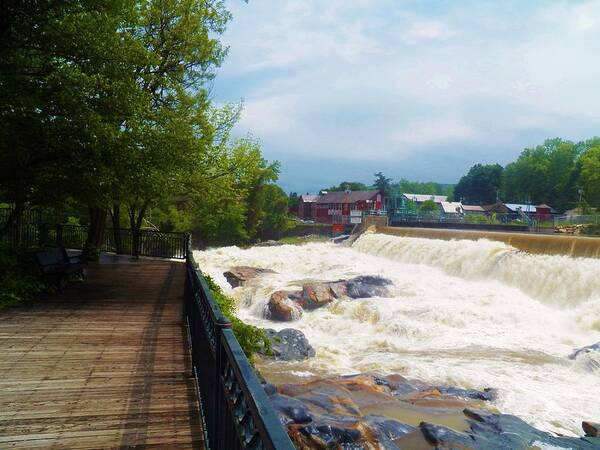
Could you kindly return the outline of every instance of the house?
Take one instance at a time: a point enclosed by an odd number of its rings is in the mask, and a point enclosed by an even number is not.
[[[384,210],[384,197],[382,192],[378,191],[341,191],[337,192],[323,192],[321,196],[317,199],[315,206],[315,220],[319,223],[336,223],[341,224],[352,223],[351,217],[356,217],[360,216],[362,212],[373,211],[379,212]]]
[[[308,219],[315,220],[316,210],[315,206],[319,197],[318,195],[311,195],[307,193],[300,196],[298,200],[298,207],[297,216],[302,219]]]
[[[488,214],[496,213],[505,215],[507,217],[512,217],[514,219],[519,219],[524,217],[522,216],[526,216],[530,219],[533,219],[541,221],[547,221],[552,219],[552,216],[557,213],[553,208],[545,204],[536,205],[528,204],[503,203],[499,202],[493,205],[487,205],[483,207]]]
[[[423,203],[427,201],[432,201],[440,206],[442,202],[447,202],[448,200],[447,196],[441,195],[420,194],[408,193],[403,193],[402,195],[406,200],[410,200],[416,204],[417,208]]]
[[[464,213],[468,215],[485,214],[485,210],[483,206],[477,205],[465,205],[463,204],[462,206]]]

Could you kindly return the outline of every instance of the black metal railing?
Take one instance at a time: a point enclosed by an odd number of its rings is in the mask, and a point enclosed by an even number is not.
[[[290,450],[294,448],[255,373],[233,333],[230,322],[221,312],[193,258],[190,248],[187,253],[187,267],[185,291],[185,307],[191,348],[192,370],[197,382],[198,394],[201,405],[202,416],[209,448],[213,450],[245,449]]]
[[[104,235],[104,239],[101,246],[100,251],[132,255],[147,256],[180,259],[185,259],[187,254],[187,233],[164,232],[152,230],[140,230],[137,241],[133,237],[133,232],[129,229],[118,229],[106,228]],[[88,234],[88,227],[76,225],[54,224],[41,223],[26,221],[22,221],[12,225],[2,236],[0,240],[11,247],[16,248],[26,248],[50,246],[59,246],[71,249],[84,249]],[[115,242],[118,235],[119,245]]]

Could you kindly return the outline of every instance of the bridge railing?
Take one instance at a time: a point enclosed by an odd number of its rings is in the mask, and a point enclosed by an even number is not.
[[[221,312],[194,260],[190,247],[187,253],[187,267],[185,291],[185,309],[191,346],[192,368],[197,383],[198,395],[201,404],[202,418],[209,448],[213,450],[245,449],[290,450],[294,448],[255,373],[233,333],[230,322]]]

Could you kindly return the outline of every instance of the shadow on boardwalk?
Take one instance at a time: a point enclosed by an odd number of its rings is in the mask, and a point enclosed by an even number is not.
[[[105,258],[102,264],[90,266],[87,281],[69,286],[64,294],[43,298],[28,306],[13,308],[0,312],[0,448],[202,448],[202,439],[193,380],[190,370],[185,330],[182,319],[182,304],[185,270],[185,263],[151,260],[123,264],[124,260]]]

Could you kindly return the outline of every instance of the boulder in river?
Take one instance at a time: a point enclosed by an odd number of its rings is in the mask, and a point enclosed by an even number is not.
[[[303,283],[301,290],[293,291],[280,290],[271,294],[266,310],[267,318],[280,321],[290,321],[300,317],[303,309],[311,310],[319,308],[343,297],[355,299],[361,298],[382,297],[389,295],[388,287],[392,283],[388,279],[376,276],[359,276],[354,278],[329,282],[316,281]]]
[[[597,342],[597,343],[580,348],[576,350],[570,355],[569,356],[570,359],[575,359],[578,357],[587,353],[595,351],[600,353],[600,342]]]
[[[583,431],[585,432],[586,436],[592,437],[596,437],[600,438],[600,422],[598,423],[587,421],[583,421],[582,424]]]
[[[266,273],[275,273],[273,270],[269,269],[252,267],[248,266],[236,266],[227,271],[223,274],[231,286],[234,288],[245,285],[248,281]]]
[[[315,351],[303,333],[299,330],[290,328],[286,328],[278,332],[272,329],[265,329],[265,332],[271,344],[272,355],[276,360],[291,361],[303,360],[315,356]]]
[[[298,319],[302,316],[303,310],[301,306],[294,300],[294,293],[288,291],[282,290],[272,293],[266,308],[266,318],[277,321],[290,321]]]

